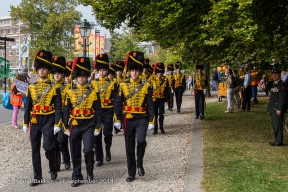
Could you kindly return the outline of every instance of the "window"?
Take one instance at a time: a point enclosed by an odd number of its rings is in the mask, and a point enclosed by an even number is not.
[[[6,34],[5,31],[6,30],[1,30],[1,34]]]
[[[9,50],[9,56],[13,56],[13,54],[12,50]]]
[[[13,34],[13,33],[12,29],[7,30],[9,31],[9,34]]]
[[[20,42],[19,39],[16,39],[16,44],[17,46]]]
[[[19,56],[19,49],[16,49],[16,56]]]
[[[2,57],[5,57],[5,51],[2,51]]]
[[[15,31],[15,33],[19,33],[19,28],[16,28]]]

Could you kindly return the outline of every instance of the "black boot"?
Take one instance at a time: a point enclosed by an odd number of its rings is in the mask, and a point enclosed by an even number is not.
[[[158,132],[158,117],[155,117],[155,125],[153,134],[157,134]]]
[[[112,136],[113,135],[104,137],[105,146],[106,154],[106,161],[111,161],[111,153],[110,149],[112,144]]]
[[[164,116],[160,116],[159,119],[159,124],[161,132],[161,134],[165,134],[165,132],[163,128],[164,118]]]

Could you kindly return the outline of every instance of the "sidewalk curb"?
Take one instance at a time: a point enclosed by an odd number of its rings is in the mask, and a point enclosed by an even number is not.
[[[201,187],[201,183],[203,174],[203,169],[202,171],[203,166],[202,155],[202,131],[201,120],[194,119],[193,121],[192,130],[192,137],[191,148],[190,148],[188,164],[187,169],[186,178],[184,186],[184,192],[200,192],[202,191]]]

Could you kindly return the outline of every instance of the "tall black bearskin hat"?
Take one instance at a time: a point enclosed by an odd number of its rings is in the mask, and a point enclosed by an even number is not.
[[[98,54],[95,58],[94,65],[94,69],[98,70],[100,69],[104,69],[108,70],[109,66],[109,61],[108,54],[104,53],[102,54]]]
[[[196,69],[204,69],[204,64],[196,62],[195,67],[196,65]]]
[[[115,67],[115,71],[123,71],[124,69],[124,61],[115,61],[114,63]]]
[[[142,67],[149,69],[150,65],[149,62],[151,61],[147,58],[145,58],[144,61],[144,66]]]
[[[154,70],[155,74],[160,73],[162,73],[162,75],[165,71],[164,63],[160,62],[156,63],[154,65]]]
[[[72,67],[72,71],[70,72],[74,73],[74,78],[78,77],[76,76],[81,76],[83,75],[89,77],[90,77],[91,73],[90,71],[91,69],[90,59],[87,57],[76,57],[73,61]]]
[[[52,53],[49,51],[42,50],[38,52],[35,55],[34,63],[34,67],[36,70],[36,71],[40,68],[46,68],[50,70],[52,69]]]
[[[174,65],[172,64],[168,64],[167,66],[167,70],[170,71],[174,71]]]
[[[60,57],[54,56],[53,55],[52,62],[52,71],[51,71],[53,75],[56,72],[61,73],[65,73],[66,69],[66,61],[65,57],[59,56]]]
[[[74,63],[70,61],[66,61],[66,65],[65,76],[70,76],[72,69],[72,63]]]
[[[108,70],[108,74],[111,74],[115,76],[116,72],[115,69],[115,65],[114,64],[110,64]]]
[[[133,69],[141,71],[143,70],[144,60],[144,54],[143,52],[131,51],[130,53],[129,51],[126,57],[125,64],[129,70],[133,70]]]
[[[178,62],[175,62],[175,68],[177,69],[181,69],[182,67],[182,65],[180,61],[176,61]]]

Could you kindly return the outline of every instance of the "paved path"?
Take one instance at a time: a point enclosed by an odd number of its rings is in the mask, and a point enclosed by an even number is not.
[[[184,94],[181,114],[177,114],[175,110],[171,111],[166,111],[165,115],[164,126],[166,133],[165,135],[161,134],[153,135],[151,130],[147,134],[147,146],[144,161],[144,167],[147,174],[143,177],[136,176],[136,180],[130,183],[124,182],[127,175],[125,148],[124,139],[121,132],[113,137],[112,154],[112,158],[111,162],[104,162],[103,167],[95,167],[94,172],[94,183],[81,185],[77,188],[71,188],[70,184],[72,172],[71,170],[64,170],[62,166],[56,181],[51,181],[48,172],[48,163],[45,158],[44,151],[41,149],[43,177],[48,183],[34,187],[33,189],[28,185],[29,179],[33,178],[33,173],[31,163],[31,147],[26,135],[19,129],[15,129],[11,128],[10,122],[0,124],[0,141],[3,145],[0,145],[0,165],[2,169],[0,169],[0,190],[5,191],[70,191],[124,191],[201,191],[200,184],[202,177],[202,158],[201,153],[202,143],[201,134],[201,128],[195,126],[200,123],[195,120],[195,124],[193,125],[194,117],[193,113],[194,99],[189,91]],[[82,173],[86,179],[86,173],[83,158],[82,160]]]

